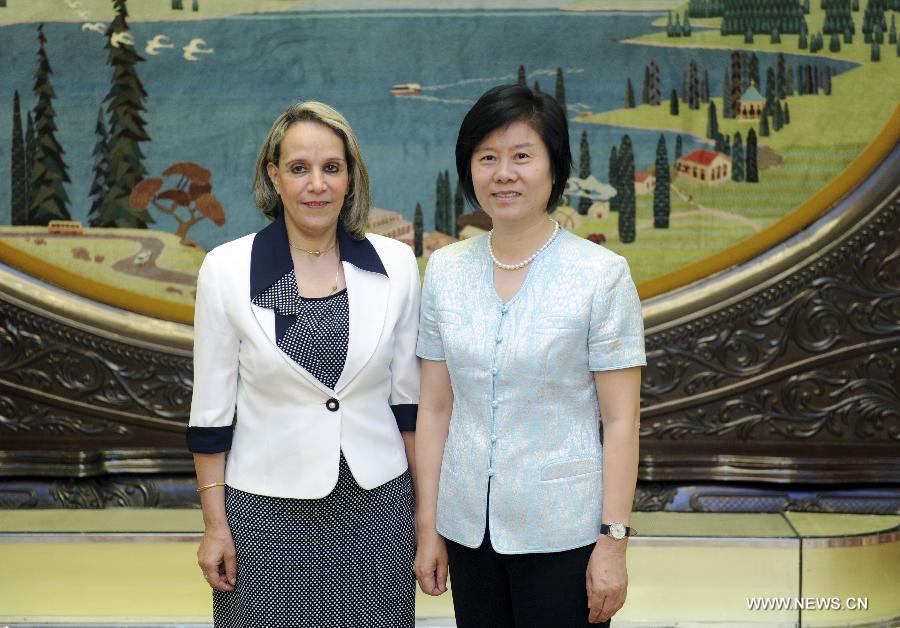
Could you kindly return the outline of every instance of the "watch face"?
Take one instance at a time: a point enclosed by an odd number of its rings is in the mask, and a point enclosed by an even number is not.
[[[624,524],[616,522],[609,524],[610,535],[613,539],[620,540],[625,538],[626,534],[626,530]]]

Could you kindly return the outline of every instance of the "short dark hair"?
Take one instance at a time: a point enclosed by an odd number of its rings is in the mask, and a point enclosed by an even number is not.
[[[506,127],[517,121],[523,121],[530,125],[542,139],[549,153],[553,181],[547,211],[556,206],[564,191],[570,174],[572,162],[566,114],[554,98],[547,94],[521,85],[500,85],[485,92],[467,113],[460,127],[456,147],[456,168],[463,192],[470,205],[481,208],[475,196],[471,172],[471,160],[473,152],[486,136],[498,129]]]

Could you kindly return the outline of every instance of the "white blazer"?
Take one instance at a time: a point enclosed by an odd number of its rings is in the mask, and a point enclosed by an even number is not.
[[[349,301],[349,339],[344,370],[332,391],[276,346],[276,311],[253,305],[250,300],[293,268],[283,217],[259,232],[219,246],[207,254],[198,276],[194,330],[194,384],[188,435],[189,450],[201,453],[227,452],[226,483],[234,488],[261,495],[308,499],[326,497],[337,483],[340,450],[358,483],[369,490],[402,474],[408,467],[401,431],[414,430],[419,390],[419,364],[415,354],[420,293],[417,261],[409,245],[371,233],[362,241],[353,240],[340,226],[337,233]]]

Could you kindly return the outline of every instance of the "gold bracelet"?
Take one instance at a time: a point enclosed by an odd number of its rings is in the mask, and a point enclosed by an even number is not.
[[[198,493],[202,493],[204,491],[215,487],[222,486],[226,486],[226,483],[222,482],[215,482],[200,487],[196,489]]]

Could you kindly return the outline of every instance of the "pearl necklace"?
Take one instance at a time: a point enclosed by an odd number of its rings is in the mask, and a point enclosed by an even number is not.
[[[558,234],[560,230],[560,223],[552,218],[551,220],[554,224],[554,229],[548,240],[530,256],[521,262],[513,264],[506,264],[499,261],[495,255],[493,249],[492,244],[493,228],[488,234],[488,238],[487,243],[491,259],[494,265],[503,270],[517,270],[528,265],[549,246]]]

